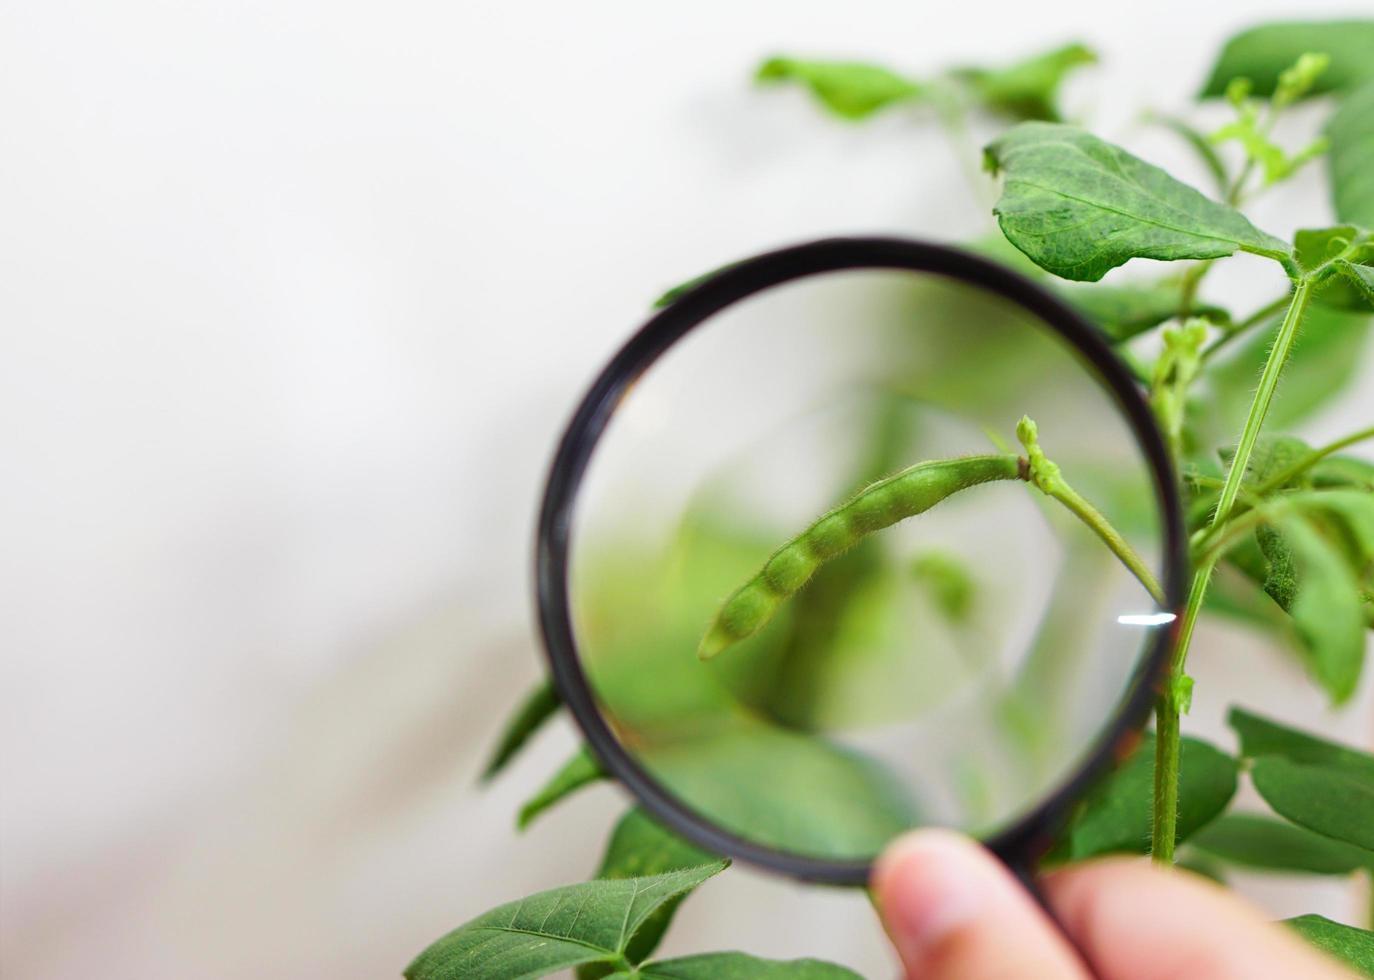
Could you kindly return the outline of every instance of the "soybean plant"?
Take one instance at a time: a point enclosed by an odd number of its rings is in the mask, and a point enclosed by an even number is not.
[[[881,65],[780,56],[763,62],[757,78],[767,89],[799,88],[845,126],[896,113],[933,124],[965,165],[969,195],[986,213],[989,233],[972,244],[1048,284],[1080,308],[1138,372],[1181,475],[1191,537],[1192,581],[1153,728],[1139,751],[1089,793],[1045,860],[1066,863],[1110,852],[1146,853],[1224,879],[1234,870],[1368,878],[1374,868],[1374,755],[1235,706],[1227,714],[1235,744],[1219,746],[1181,732],[1194,695],[1189,656],[1205,656],[1203,620],[1221,617],[1252,631],[1256,660],[1291,655],[1336,708],[1356,694],[1374,619],[1374,463],[1349,451],[1374,435],[1369,426],[1311,443],[1301,430],[1362,374],[1374,298],[1374,20],[1264,24],[1229,38],[1197,91],[1198,111],[1148,108],[1135,132],[1151,127],[1197,161],[1186,181],[1066,120],[1061,83],[1097,60],[1086,44],[1071,44],[1009,64],[912,73]],[[1033,425],[1019,427],[1026,453],[932,461],[902,460],[892,413],[880,408],[867,435],[872,447],[850,486],[865,488],[785,543],[740,587],[709,626],[695,604],[704,588],[719,588],[718,566],[683,565],[681,624],[645,623],[630,647],[672,665],[674,682],[633,685],[626,706],[691,728],[718,695],[691,650],[710,656],[736,643],[767,644],[766,656],[730,658],[730,666],[783,664],[747,689],[763,713],[806,728],[824,692],[807,685],[855,640],[835,622],[877,615],[864,598],[882,590],[890,572],[878,543],[885,528],[993,480],[1024,481],[1066,507],[1098,534],[1105,559],[1126,563],[1151,593],[1158,592],[1115,531],[1040,450]],[[533,978],[573,967],[580,976],[853,979],[852,970],[816,960],[768,961],[737,952],[650,960],[681,900],[726,866],[632,809],[617,823],[593,879],[497,906],[433,943],[405,972],[414,980]],[[732,803],[742,819],[788,806],[816,851],[853,838],[890,796],[834,763],[797,756],[778,768],[765,747],[731,740],[732,765],[752,764]],[[1374,932],[1308,914],[1287,921],[1306,938],[1374,977]],[[682,527],[684,555],[766,554],[755,532],[706,512]],[[1265,231],[1244,210],[1276,184],[1317,180],[1324,169],[1330,214],[1273,214]],[[561,705],[545,683],[528,697],[501,737],[488,777],[507,766]],[[603,776],[585,749],[553,776],[525,808],[525,823]],[[639,586],[633,554],[599,579],[607,607],[620,608]],[[1249,263],[1245,295],[1233,305],[1214,289],[1213,269],[1230,262]],[[1300,103],[1325,117],[1318,134],[1290,143],[1284,117]],[[794,802],[766,775],[784,768],[808,773]],[[945,613],[965,616],[982,598],[960,580]],[[1076,616],[1056,617],[1052,600],[1046,643],[1073,631]],[[1230,809],[1242,780],[1252,784],[1258,804]],[[1178,264],[1176,274],[1154,266],[1109,272],[1138,258]],[[983,151],[984,177],[971,133],[1001,129]],[[949,573],[948,561],[920,563],[922,578]],[[788,628],[759,630],[786,603]],[[1049,677],[1026,679],[1031,693],[1055,688]]]

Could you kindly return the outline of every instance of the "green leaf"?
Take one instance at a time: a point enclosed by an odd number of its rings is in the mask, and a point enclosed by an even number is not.
[[[1359,229],[1349,223],[1329,227],[1298,230],[1294,236],[1295,256],[1300,267],[1305,272],[1310,272],[1336,257],[1348,247],[1360,234]]]
[[[585,745],[529,800],[523,805],[519,813],[517,824],[523,830],[540,814],[579,789],[607,776]]]
[[[1327,228],[1298,230],[1294,238],[1297,261],[1303,271],[1310,272],[1328,262],[1334,261],[1361,233],[1353,225],[1339,225]],[[1319,280],[1314,298],[1317,302],[1340,309],[1363,311],[1370,308],[1370,301],[1362,294],[1360,286],[1343,275],[1327,275]]]
[[[839,965],[812,959],[802,959],[786,961],[764,959],[739,952],[723,952],[691,956],[652,963],[640,968],[637,973],[626,973],[625,977],[639,977],[645,980],[862,980],[859,974]]]
[[[1367,977],[1374,977],[1374,933],[1332,921],[1316,914],[1309,914],[1283,921],[1312,945],[1341,960]]]
[[[1337,841],[1294,825],[1256,814],[1231,813],[1221,816],[1192,837],[1190,846],[1229,863],[1262,870],[1330,875],[1341,875],[1362,869],[1374,868],[1374,852]]]
[[[1367,304],[1374,305],[1374,268],[1364,265],[1358,265],[1344,259],[1335,261],[1335,267],[1359,292]]]
[[[1122,342],[1163,323],[1185,314],[1181,286],[1176,282],[1156,282],[1150,283],[1078,285],[1063,287],[1059,293],[1096,323],[1113,342]],[[1225,310],[1212,304],[1194,302],[1186,313],[1222,322],[1230,319]]]
[[[1222,98],[1235,78],[1249,78],[1254,95],[1269,96],[1276,92],[1281,74],[1306,53],[1324,53],[1330,57],[1329,63],[1306,94],[1313,95],[1348,87],[1374,75],[1374,66],[1368,52],[1374,49],[1374,20],[1345,20],[1320,22],[1277,22],[1248,29],[1228,39],[1201,92],[1199,98]]]
[[[620,820],[612,834],[597,877],[614,880],[641,877],[706,865],[718,858],[695,847],[664,828],[643,811],[635,807]],[[648,917],[634,934],[627,946],[627,955],[632,962],[639,962],[648,957],[658,945],[667,929],[682,897],[678,897],[665,902]]]
[[[1279,756],[1299,763],[1342,769],[1367,779],[1374,779],[1374,755],[1343,745],[1233,706],[1228,715],[1228,723],[1240,738],[1242,756],[1253,759],[1263,756]]]
[[[1032,122],[1018,125],[986,147],[988,167],[1005,175],[1003,193],[994,209],[1005,236],[1043,268],[1066,279],[1093,281],[1134,257],[1168,260],[1219,258],[1242,250],[1283,261],[1289,258],[1288,244],[1255,228],[1240,212],[1210,199],[1156,167],[1078,128],[1059,124]]]
[[[1313,466],[1310,472],[1313,485],[1319,488],[1353,488],[1374,492],[1374,462],[1348,455],[1332,455],[1321,460]]]
[[[1374,228],[1374,167],[1369,162],[1374,159],[1374,77],[1347,96],[1326,124],[1324,131],[1330,143],[1327,165],[1334,210],[1339,220],[1368,228]],[[1365,54],[1365,65],[1374,66],[1374,59]]]
[[[1056,121],[1060,119],[1057,101],[1058,90],[1065,77],[1077,67],[1095,63],[1098,59],[1093,51],[1081,43],[1072,43],[998,69],[968,68],[956,70],[954,74],[969,81],[976,96],[988,108],[1022,119]]]
[[[1251,770],[1252,781],[1259,794],[1274,811],[1292,822],[1322,835],[1374,851],[1374,781],[1341,768],[1301,764],[1280,756],[1264,756],[1255,760]]]
[[[726,867],[729,862],[717,861],[701,867],[646,877],[614,881],[598,880],[553,889],[495,908],[442,937],[418,956],[404,971],[408,980],[526,980],[583,964],[605,962],[628,968],[627,943],[644,921],[666,902],[687,893]]]
[[[1148,853],[1151,835],[1155,735],[1148,732],[1134,756],[1091,791],[1069,827],[1068,858],[1078,860],[1113,852]],[[1184,840],[1216,817],[1227,805],[1237,789],[1237,761],[1214,746],[1193,737],[1183,737],[1181,747],[1177,840]]]
[[[1306,517],[1317,521],[1342,548],[1349,563],[1355,569],[1363,568],[1374,560],[1374,497],[1360,489],[1332,488],[1292,494],[1285,499],[1290,508]]]
[[[930,590],[936,607],[951,622],[965,622],[973,608],[977,591],[977,583],[970,571],[960,560],[945,552],[931,551],[919,556],[911,566],[913,576]]]
[[[502,770],[526,743],[531,736],[555,713],[561,703],[551,683],[546,679],[529,693],[515,713],[508,721],[481,777],[484,782],[489,780]]]
[[[1359,596],[1359,583],[1342,554],[1303,518],[1295,517],[1281,521],[1280,528],[1296,569],[1296,592],[1288,609],[1302,644],[1304,659],[1309,671],[1335,703],[1342,703],[1352,695],[1357,685],[1364,658],[1364,617]]]
[[[921,822],[906,786],[875,760],[814,735],[795,734],[768,724],[757,723],[644,748],[640,761],[681,798],[691,800],[694,808],[726,829],[768,846],[833,859],[873,858],[891,839]]]
[[[864,63],[797,59],[788,57],[775,57],[764,62],[757,71],[756,79],[765,83],[795,82],[805,85],[826,108],[839,117],[852,120],[863,119],[886,107],[902,102],[924,98],[925,87],[882,66]]]

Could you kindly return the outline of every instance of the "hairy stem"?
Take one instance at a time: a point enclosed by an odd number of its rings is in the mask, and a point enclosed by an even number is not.
[[[1172,864],[1176,842],[1180,739],[1180,717],[1186,706],[1188,684],[1185,669],[1190,643],[1217,559],[1212,556],[1204,558],[1195,571],[1163,690],[1159,694],[1156,707],[1156,762],[1154,776],[1152,855],[1155,862]],[[1313,281],[1310,275],[1299,280],[1266,362],[1211,522],[1214,528],[1225,524],[1238,497],[1252,454],[1311,295]]]
[[[1158,603],[1162,605],[1167,601],[1164,592],[1150,569],[1124,538],[1103,515],[1064,480],[1058,466],[1048,460],[1038,443],[1036,423],[1024,416],[1017,428],[1017,432],[1027,451],[1029,466],[1029,481],[1048,496],[1060,502],[1101,539]]]
[[[1265,322],[1284,309],[1290,303],[1291,295],[1285,295],[1275,299],[1228,329],[1202,352],[1201,357],[1205,360],[1211,357],[1220,349],[1255,326]]]

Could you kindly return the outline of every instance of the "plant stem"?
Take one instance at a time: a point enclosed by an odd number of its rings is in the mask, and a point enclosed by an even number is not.
[[[1185,669],[1188,650],[1217,558],[1205,558],[1195,571],[1164,686],[1157,697],[1156,714],[1157,731],[1152,842],[1152,857],[1158,863],[1173,863],[1177,824],[1180,735],[1180,720],[1187,694]],[[1211,522],[1212,528],[1226,523],[1242,485],[1255,446],[1312,292],[1312,276],[1305,276],[1298,281],[1263,370]]]
[[[1167,602],[1161,586],[1149,568],[1131,546],[1100,512],[1066,483],[1061,480],[1052,483],[1048,488],[1041,488],[1049,496],[1059,501],[1097,535],[1139,581],[1161,607]]]
[[[1266,321],[1290,304],[1291,296],[1286,294],[1269,303],[1226,331],[1209,346],[1203,350],[1201,356],[1204,361],[1212,356],[1216,351],[1249,329]]]
[[[1162,606],[1166,603],[1166,596],[1149,567],[1100,511],[1074,490],[1063,477],[1059,467],[1048,459],[1038,443],[1038,433],[1035,422],[1024,416],[1017,427],[1017,433],[1027,452],[1028,470],[1027,479],[1044,493],[1061,503],[1100,538],[1158,603]]]

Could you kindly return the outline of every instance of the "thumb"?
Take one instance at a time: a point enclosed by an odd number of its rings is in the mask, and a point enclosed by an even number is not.
[[[876,864],[871,885],[885,926],[904,965],[909,980],[989,980],[1011,977],[1034,977],[1040,980],[1086,980],[1088,973],[1033,898],[1002,864],[970,839],[950,831],[930,829],[910,833],[892,844]]]
[[[1048,877],[1046,887],[1051,907],[1099,976],[1107,980],[1173,980],[1184,977],[1212,980],[1252,980],[1257,977],[1281,977],[1287,980],[1348,980],[1352,977],[1340,965],[1302,943],[1297,936],[1265,919],[1259,912],[1208,880],[1185,872],[1155,867],[1143,859],[1111,858],[1069,867]]]

